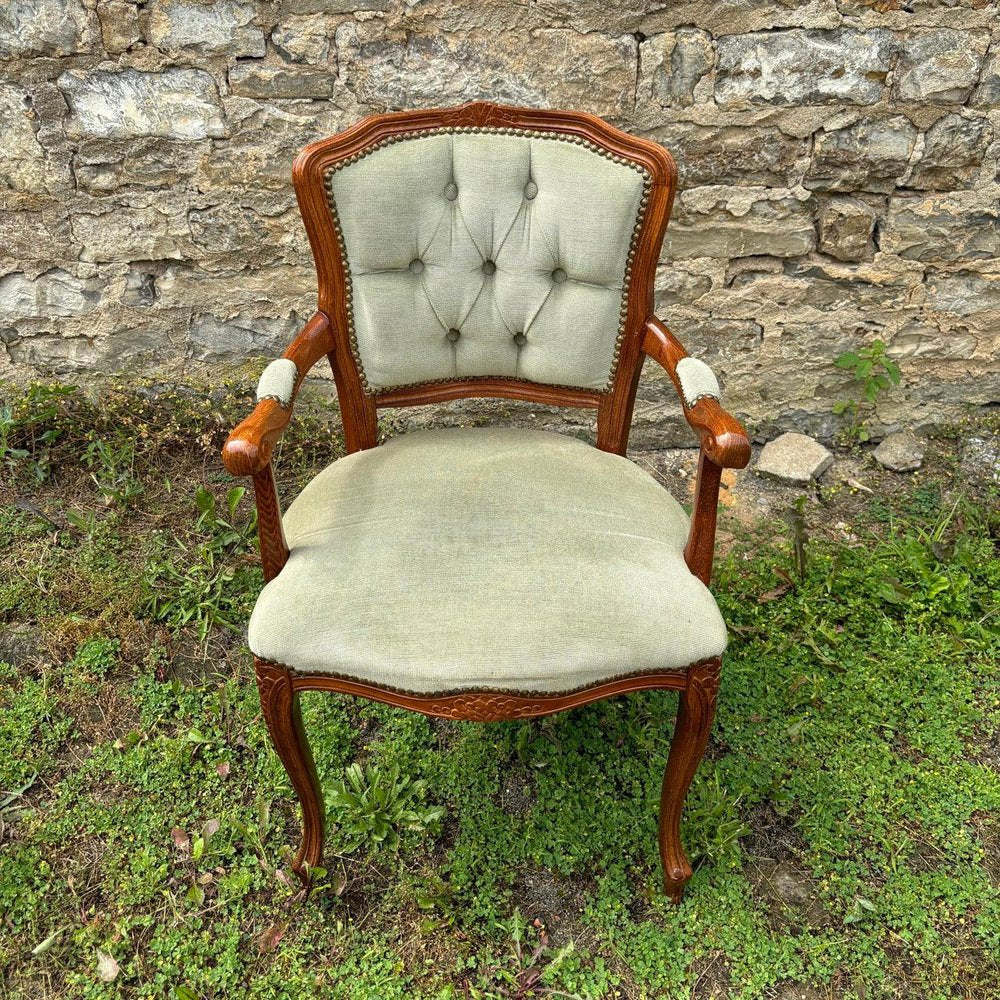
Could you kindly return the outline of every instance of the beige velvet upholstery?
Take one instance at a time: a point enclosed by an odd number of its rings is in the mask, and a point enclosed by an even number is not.
[[[626,296],[625,274],[647,176],[638,165],[614,158],[566,136],[506,132],[484,133],[460,130],[413,137],[380,146],[328,173],[328,191],[348,258],[354,356],[368,390],[461,377],[496,376],[601,390],[607,388],[614,368]]]
[[[682,555],[689,520],[678,504],[650,475],[625,458],[603,452],[579,440],[552,433],[494,428],[466,428],[412,432],[335,462],[308,484],[283,517],[291,556],[281,573],[265,586],[251,618],[248,643],[255,654],[305,672],[329,672],[412,692],[430,693],[483,688],[530,692],[563,692],[636,671],[677,669],[724,652],[727,631],[709,590],[688,571]]]
[[[708,397],[716,399],[720,399],[720,389],[718,381],[714,373],[710,367],[699,359],[684,356],[676,365],[676,371],[686,406],[693,406],[699,399]]]
[[[277,399],[284,407],[290,405],[293,397],[298,374],[295,362],[290,359],[281,358],[270,362],[262,374],[258,383],[256,394],[257,401],[264,399]]]

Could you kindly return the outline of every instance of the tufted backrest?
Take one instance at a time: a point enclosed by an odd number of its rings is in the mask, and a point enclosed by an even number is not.
[[[610,383],[627,305],[627,270],[646,178],[642,168],[567,137],[514,130],[476,131],[466,129],[412,137],[380,145],[328,173],[328,193],[345,244],[353,306],[351,340],[366,387],[376,389],[473,376],[494,376],[602,390]]]
[[[640,341],[651,308],[653,276],[673,195],[675,172],[669,154],[656,144],[630,136],[587,113],[526,109],[478,102],[455,108],[379,114],[303,150],[292,172],[319,276],[319,308],[333,323],[338,350],[331,355],[344,413],[365,430],[351,441],[373,442],[375,408],[475,395],[498,395],[599,408],[598,445],[622,451],[642,357]]]

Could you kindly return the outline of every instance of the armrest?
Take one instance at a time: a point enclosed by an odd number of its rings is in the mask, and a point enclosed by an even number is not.
[[[331,324],[325,313],[317,312],[305,325],[284,353],[283,357],[267,366],[258,386],[258,403],[253,412],[232,431],[222,450],[223,463],[229,472],[236,476],[252,476],[267,468],[274,448],[290,419],[292,406],[304,376],[316,361],[334,350]]]
[[[647,321],[642,347],[645,353],[654,359],[667,371],[677,390],[687,421],[699,437],[703,452],[710,461],[722,468],[743,468],[748,464],[750,457],[750,442],[745,430],[739,421],[722,407],[718,398],[718,383],[707,365],[690,357],[672,332],[656,316],[651,316]]]

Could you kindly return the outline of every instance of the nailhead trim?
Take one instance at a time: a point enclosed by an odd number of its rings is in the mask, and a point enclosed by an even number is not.
[[[299,671],[293,666],[264,658],[256,657],[262,663],[287,670],[300,677],[328,678],[362,684],[395,694],[418,698],[446,698],[482,694],[545,699],[557,699],[570,696],[614,682],[624,681],[639,676],[650,674],[669,676],[685,675],[689,671],[703,664],[712,662],[717,658],[706,658],[678,668],[658,670],[639,669],[609,676],[605,680],[594,681],[565,690],[547,691],[532,689],[517,689],[492,686],[460,687],[428,692],[423,692],[374,682],[361,677],[340,672],[311,670]]]
[[[325,173],[325,187],[345,276],[345,299],[350,347],[364,391],[369,394],[384,393],[406,388],[468,381],[475,376],[455,376],[375,389],[369,384],[360,356],[354,319],[352,278],[346,247],[333,192],[333,177],[336,172],[363,159],[379,149],[400,142],[443,134],[468,133],[503,134],[535,139],[547,139],[580,145],[615,163],[632,168],[643,177],[643,187],[623,274],[623,292],[617,333],[608,380],[599,393],[610,394],[613,390],[623,344],[630,302],[631,278],[639,239],[644,223],[653,181],[648,171],[640,164],[614,153],[583,137],[548,131],[489,126],[460,126],[456,127],[422,129],[391,135],[329,166]],[[503,376],[479,376],[514,382],[526,381],[518,377]],[[587,389],[580,386],[563,386],[552,383],[538,383],[551,385],[556,388]]]
[[[267,400],[278,402],[282,409],[288,410],[292,407],[292,400],[286,401],[277,395],[271,394],[261,395],[255,398],[257,403]]]
[[[685,399],[685,402],[690,409],[701,400],[707,398],[719,400],[719,395],[714,392],[703,392],[696,395],[693,399],[689,400]]]

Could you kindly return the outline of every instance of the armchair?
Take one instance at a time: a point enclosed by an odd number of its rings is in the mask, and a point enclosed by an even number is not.
[[[652,313],[653,278],[676,185],[674,161],[659,145],[627,135],[586,113],[523,109],[478,102],[455,108],[376,115],[305,149],[294,162],[293,179],[318,273],[318,311],[260,380],[255,411],[232,432],[222,452],[228,471],[254,480],[265,585],[252,615],[249,632],[265,722],[302,806],[304,835],[293,867],[305,881],[322,856],[325,812],[297,698],[303,690],[329,690],[364,697],[434,716],[490,722],[544,715],[622,693],[666,687],[680,692],[679,710],[662,786],[659,839],[666,894],[678,902],[692,871],[680,840],[680,810],[709,738],[726,629],[709,590],[721,468],[747,465],[750,445],[741,424],[721,407],[717,380]],[[625,456],[638,378],[646,355],[666,369],[701,447],[693,516]],[[596,410],[596,447],[555,433],[499,428],[458,428],[412,432],[377,445],[376,410],[472,396],[513,398]],[[282,515],[271,467],[271,452],[288,422],[303,376],[325,355],[331,364],[340,400],[347,455],[320,473]]]

